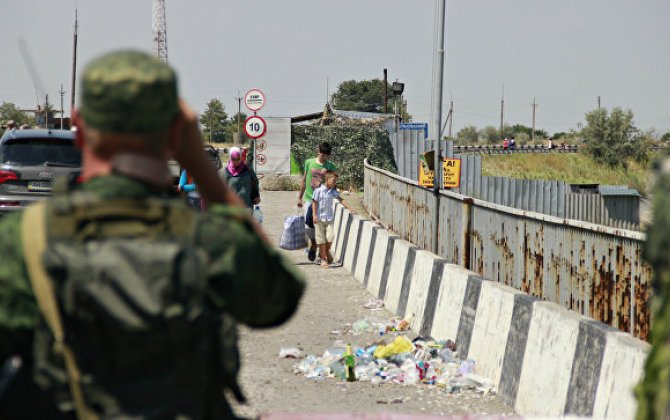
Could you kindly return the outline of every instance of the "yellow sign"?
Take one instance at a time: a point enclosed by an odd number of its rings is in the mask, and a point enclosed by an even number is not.
[[[461,159],[457,158],[448,158],[444,159],[443,166],[443,188],[458,188],[460,185],[461,163]]]
[[[442,188],[456,188],[460,187],[461,159],[455,158],[443,158],[443,183]],[[425,156],[421,155],[420,158],[418,173],[418,182],[420,186],[427,187],[433,187],[434,177],[434,171],[431,170]]]
[[[461,186],[461,160],[454,158],[442,158],[442,188],[457,188]],[[423,187],[432,187],[435,174],[432,169],[433,165],[432,156],[433,158],[433,152],[427,152],[419,156],[419,185]]]
[[[434,177],[434,171],[431,170],[425,156],[420,154],[419,161],[418,178],[418,182],[420,186],[429,187],[433,187]]]

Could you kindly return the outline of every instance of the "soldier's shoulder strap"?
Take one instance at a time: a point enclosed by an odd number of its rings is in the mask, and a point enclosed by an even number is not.
[[[70,389],[77,413],[77,417],[81,420],[93,420],[98,418],[93,411],[86,405],[80,383],[81,376],[72,349],[66,344],[64,331],[53,286],[42,264],[41,258],[46,248],[46,225],[45,221],[46,203],[42,201],[29,207],[23,212],[21,226],[23,251],[32,287],[40,310],[49,328],[53,333],[55,341],[55,350],[64,356]]]
[[[48,214],[49,218],[48,235],[49,239],[76,239],[93,233],[99,237],[130,236],[163,232],[179,237],[191,237],[194,233],[197,220],[196,213],[190,210],[182,201],[157,198],[142,199],[132,198],[121,198],[103,199],[91,194],[78,193],[52,197],[49,203]],[[86,222],[102,222],[92,224],[83,229]]]

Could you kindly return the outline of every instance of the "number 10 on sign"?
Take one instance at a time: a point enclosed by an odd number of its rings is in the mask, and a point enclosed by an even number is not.
[[[252,139],[257,139],[261,137],[265,134],[267,127],[265,120],[261,117],[257,116],[251,116],[246,119],[245,124],[245,132],[247,136]]]

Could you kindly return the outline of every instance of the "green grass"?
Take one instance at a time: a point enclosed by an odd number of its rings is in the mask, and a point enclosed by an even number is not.
[[[530,179],[560,180],[572,184],[593,184],[624,185],[636,189],[643,195],[648,195],[648,165],[644,165],[634,162],[629,163],[627,170],[621,167],[613,168],[598,163],[588,156],[582,153],[563,154],[553,153],[551,154],[517,154],[489,156],[483,156],[482,169],[483,175],[494,176],[505,176],[515,178]]]

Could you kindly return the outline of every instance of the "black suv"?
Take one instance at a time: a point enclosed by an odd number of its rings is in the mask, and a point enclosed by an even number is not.
[[[57,177],[64,176],[73,181],[81,172],[81,152],[75,147],[74,132],[61,130],[7,130],[0,139],[0,214],[21,210],[26,206],[51,194],[53,181]]]

